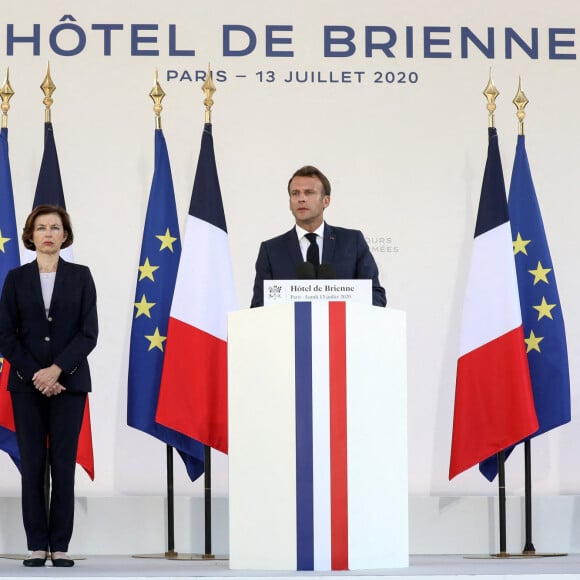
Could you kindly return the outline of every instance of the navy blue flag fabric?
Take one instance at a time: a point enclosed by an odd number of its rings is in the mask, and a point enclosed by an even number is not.
[[[520,135],[518,139],[508,202],[521,307],[527,355],[539,428],[533,435],[534,437],[570,421],[571,414],[569,368],[564,320],[559,298],[554,269],[525,147],[525,136]],[[497,473],[497,461],[494,456],[480,463],[480,472],[492,482]]]
[[[44,140],[44,150],[33,204],[33,208],[39,205],[47,204],[56,205],[66,209],[62,182],[52,123],[46,122],[44,127],[45,131]]]
[[[8,136],[8,128],[2,128],[0,132],[0,289],[2,289],[7,272],[20,265],[19,246],[19,238],[16,223],[11,173],[9,159]],[[6,381],[0,381],[0,388],[4,390],[0,394],[0,449],[8,454],[20,470],[20,457],[15,434],[13,428],[13,419],[10,396],[5,389]],[[4,360],[0,352],[0,374],[8,372],[8,362],[4,364]]]
[[[193,482],[204,472],[204,446],[197,441],[155,422],[169,317],[181,251],[181,247],[172,177],[166,143],[161,129],[155,129],[155,167],[145,222],[136,290],[130,348],[127,419],[128,425],[145,432],[177,449],[185,464],[189,477]]]

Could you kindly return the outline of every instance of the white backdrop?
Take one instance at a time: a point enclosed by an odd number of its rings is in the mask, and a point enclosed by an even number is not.
[[[441,0],[436,7],[429,0],[338,2],[334,0],[211,2],[103,0],[91,3],[21,0],[3,4],[0,16],[0,71],[8,67],[15,94],[9,116],[11,160],[19,228],[30,210],[41,157],[44,113],[40,88],[49,60],[55,85],[53,120],[67,203],[75,229],[75,260],[91,267],[99,291],[100,340],[90,360],[95,380],[91,400],[96,469],[94,484],[79,469],[77,493],[86,496],[161,495],[165,489],[165,448],[159,441],[126,426],[126,385],[130,328],[142,229],[152,175],[154,117],[149,93],[157,67],[166,96],[162,120],[170,154],[181,225],[185,225],[204,118],[202,81],[188,80],[211,64],[218,80],[213,113],[215,148],[232,251],[239,306],[249,305],[258,243],[292,226],[285,188],[290,173],[303,164],[317,164],[329,177],[333,186],[332,203],[325,215],[329,223],[363,229],[370,241],[391,306],[408,312],[409,483],[411,495],[495,495],[497,490],[473,469],[451,482],[447,480],[461,305],[487,146],[487,115],[483,93],[491,66],[500,94],[496,118],[507,184],[515,150],[517,123],[512,102],[520,75],[529,100],[526,128],[528,153],[549,239],[567,326],[574,410],[578,396],[577,388],[580,308],[577,264],[580,167],[576,142],[580,128],[576,25],[580,17],[576,0],[557,0],[547,8],[542,2],[490,0],[465,3]],[[580,494],[577,448],[580,428],[573,414],[572,423],[534,442],[534,481],[536,494]],[[244,56],[224,56],[223,26],[240,24],[256,33],[256,50]],[[356,50],[352,56],[324,56],[324,26],[353,28]],[[398,34],[392,58],[377,50],[365,57],[364,33],[367,26],[388,26]],[[4,453],[0,454],[0,495],[18,496],[19,474]],[[470,43],[464,59],[461,52],[461,27],[467,27],[487,44],[488,28],[494,36],[494,55],[491,59]],[[514,42],[511,58],[506,57],[505,29],[511,27],[528,44],[537,28],[537,58],[532,58]],[[521,451],[507,462],[508,494],[521,494],[523,482]],[[215,453],[213,481],[215,495],[227,495],[227,458]],[[56,52],[76,52],[79,34],[55,29],[63,15],[72,15],[87,37],[84,49],[67,57]],[[191,485],[177,460],[176,489],[178,494],[201,495],[201,481]],[[282,26],[273,36],[292,40],[272,45],[272,51],[293,51],[293,56],[266,56],[266,26]],[[99,24],[120,24],[123,30],[111,30],[109,56]],[[170,24],[175,24],[174,48],[195,51],[195,55],[171,56]],[[555,53],[574,58],[550,58],[550,28],[557,28]],[[424,34],[431,36],[431,53],[451,53],[447,59],[425,55]],[[232,35],[231,50],[243,50],[249,36]],[[131,41],[133,25],[155,25],[134,34],[152,39]],[[314,82],[295,83],[296,73],[314,72]],[[9,36],[38,38],[38,55],[31,41],[11,42]],[[346,45],[333,44],[332,51],[345,50]],[[135,54],[147,50],[159,51],[156,55]],[[413,55],[408,54],[411,28]]]

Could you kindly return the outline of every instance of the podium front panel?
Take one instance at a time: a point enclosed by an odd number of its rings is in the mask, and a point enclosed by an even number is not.
[[[408,534],[405,313],[361,304],[329,303],[298,303],[231,313],[228,338],[229,380],[230,568],[237,569],[310,570],[372,569],[408,566]]]

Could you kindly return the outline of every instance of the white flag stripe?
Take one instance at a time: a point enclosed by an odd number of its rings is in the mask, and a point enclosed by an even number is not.
[[[460,343],[460,356],[472,351],[522,325],[517,286],[515,264],[512,247],[512,239],[509,221],[500,226],[476,237],[473,246],[473,251],[465,296]]]
[[[223,340],[227,340],[227,313],[236,309],[236,299],[232,290],[234,286],[230,253],[227,233],[207,222],[190,215],[188,217],[170,316]]]
[[[314,518],[314,570],[329,570],[331,566],[331,511],[329,489],[330,491],[330,411],[329,388],[329,364],[316,364],[316,361],[329,361],[329,311],[326,304],[325,308],[312,308],[312,350],[313,414],[313,482]]]

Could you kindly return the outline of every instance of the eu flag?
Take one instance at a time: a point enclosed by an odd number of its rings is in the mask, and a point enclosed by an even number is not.
[[[571,417],[569,370],[564,320],[559,298],[554,268],[551,258],[542,218],[532,178],[525,145],[525,135],[519,135],[512,175],[508,204],[511,226],[525,341],[535,406],[540,428],[531,436],[536,436],[570,421]],[[480,471],[491,481],[497,473],[497,460],[493,457],[481,463]]]
[[[178,450],[185,464],[189,477],[193,481],[204,472],[204,447],[198,441],[155,422],[170,310],[174,291],[181,250],[173,183],[166,143],[161,129],[155,129],[155,166],[144,228],[135,299],[130,349],[127,420],[128,425],[152,435]]]
[[[2,128],[0,132],[0,289],[2,289],[7,272],[20,265],[19,246],[18,241],[19,237],[17,232],[11,173],[9,160],[8,137],[8,128]],[[6,388],[9,371],[9,363],[5,361],[0,352],[0,449],[8,454],[20,470],[20,457],[15,435],[11,401],[10,396]]]

